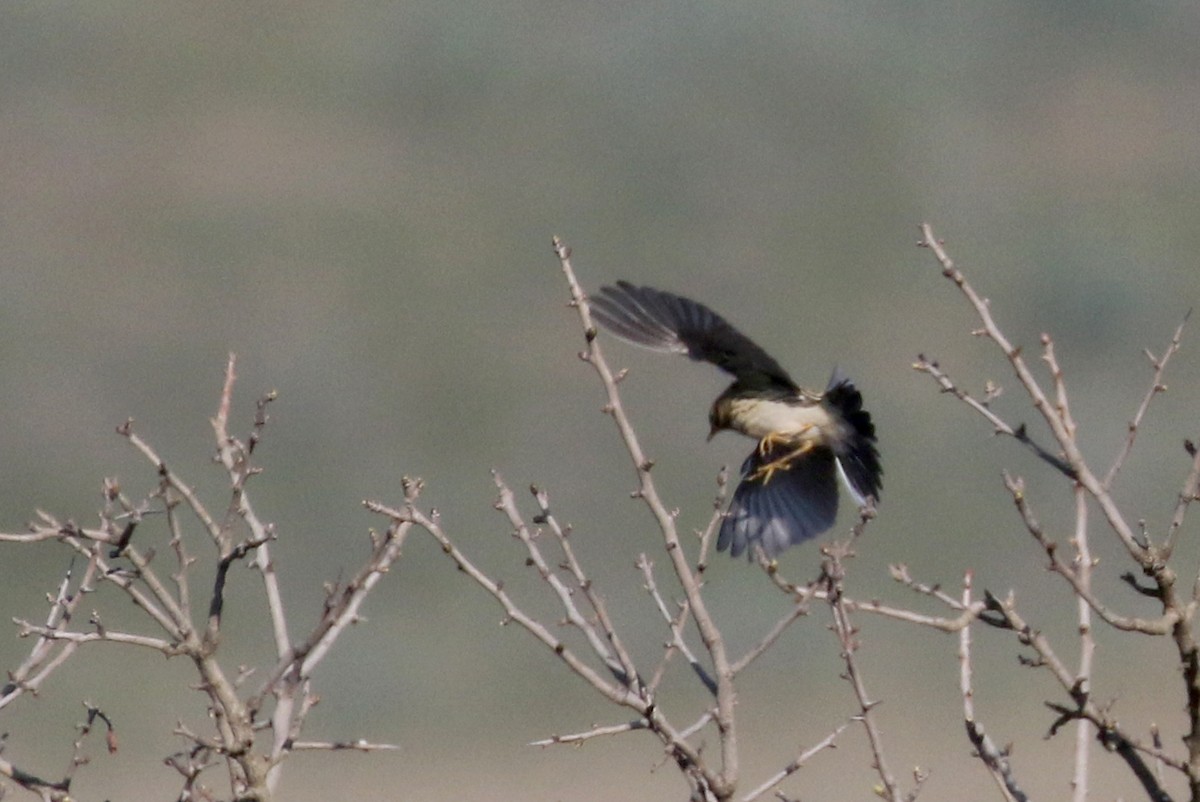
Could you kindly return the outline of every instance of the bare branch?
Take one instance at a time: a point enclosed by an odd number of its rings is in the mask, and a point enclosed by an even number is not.
[[[972,679],[971,644],[970,627],[964,627],[959,634],[960,688],[963,704],[964,720],[968,737],[975,750],[975,754],[985,765],[1001,793],[1008,802],[1027,802],[1028,798],[1019,786],[1012,772],[1007,754],[996,746],[977,719],[974,706],[974,691]],[[972,604],[971,594],[973,574],[970,570],[964,576],[961,604],[968,609]]]
[[[513,494],[498,473],[493,472],[493,478],[500,494],[495,506],[506,514],[516,534],[529,555],[529,564],[535,567],[541,577],[554,591],[566,615],[566,620],[584,634],[591,648],[621,684],[637,693],[639,693],[637,673],[627,652],[620,646],[606,613],[600,615],[603,603],[592,589],[592,583],[584,575],[560,530],[559,541],[569,564],[574,563],[573,574],[581,587],[587,588],[585,596],[598,616],[597,620],[604,631],[594,625],[575,603],[574,589],[562,581],[542,554],[534,534],[525,523],[516,507]],[[545,511],[539,518],[544,521],[549,517],[548,503],[542,506]],[[533,492],[537,495],[540,491],[535,488]]]
[[[958,387],[940,367],[937,361],[930,360],[920,353],[912,367],[916,370],[930,375],[941,387],[943,391],[953,395],[987,419],[992,424],[994,433],[1011,437],[1029,449],[1041,459],[1061,472],[1069,478],[1075,478],[1075,471],[1066,461],[1044,448],[1030,437],[1024,424],[1013,427],[992,411],[986,401],[980,401],[965,390]]]
[[[553,245],[571,292],[572,303],[579,313],[587,347],[580,357],[595,369],[605,389],[607,399],[605,410],[615,422],[631,458],[639,481],[638,497],[644,501],[654,517],[663,536],[667,552],[684,592],[703,642],[713,662],[717,683],[717,727],[720,734],[722,771],[714,780],[713,790],[718,797],[727,797],[737,782],[739,765],[735,711],[736,694],[731,667],[724,641],[705,603],[696,574],[691,567],[677,532],[675,518],[661,500],[650,474],[652,462],[647,459],[621,402],[617,386],[618,379],[608,365],[596,339],[596,328],[592,320],[586,296],[576,278],[571,263],[571,250],[556,236]]]
[[[646,591],[650,594],[661,614],[667,623],[671,634],[671,640],[663,663],[672,650],[678,650],[684,657],[707,690],[714,695],[717,693],[717,684],[687,644],[683,632],[683,628],[689,609],[686,602],[680,605],[680,612],[673,617],[658,589],[653,573],[653,564],[644,553],[639,555],[637,565],[641,570],[644,578]],[[656,687],[657,681],[651,683],[651,687]],[[656,679],[660,672],[656,671]]]
[[[1163,559],[1169,559],[1173,553],[1178,533],[1182,527],[1190,504],[1197,499],[1200,488],[1200,451],[1189,441],[1185,441],[1185,449],[1192,459],[1191,469],[1178,495],[1176,504],[1162,548]],[[1193,600],[1200,600],[1200,577],[1198,577],[1193,596]]]
[[[0,690],[0,709],[4,708],[27,692],[36,693],[52,672],[70,658],[77,647],[77,643],[49,637],[38,637],[25,660],[15,669],[9,672],[9,680]],[[50,610],[43,626],[50,631],[63,631],[82,599],[91,589],[96,577],[96,560],[90,560],[75,592],[70,592],[73,570],[69,568],[60,583],[56,594],[50,598]]]
[[[294,741],[291,745],[292,751],[348,751],[371,752],[400,750],[400,746],[393,744],[369,742],[361,739],[350,741]]]
[[[774,645],[793,623],[803,617],[807,616],[809,612],[808,600],[806,599],[794,604],[790,610],[781,617],[766,635],[740,659],[733,664],[732,670],[735,675],[739,674],[752,663]]]
[[[1151,384],[1128,426],[1127,436],[1104,478],[1102,484],[1106,489],[1110,489],[1115,479],[1131,452],[1142,421],[1153,399],[1159,394],[1165,392],[1167,388],[1163,381],[1167,365],[1171,358],[1180,348],[1183,332],[1191,313],[1190,308],[1176,329],[1170,342],[1164,350],[1161,357],[1155,358],[1147,349],[1146,354],[1154,371]]]
[[[1075,533],[1072,540],[1075,550],[1073,586],[1078,585],[1079,589],[1076,593],[1076,603],[1080,650],[1076,684],[1083,693],[1091,694],[1095,651],[1096,645],[1091,622],[1091,612],[1095,604],[1092,592],[1091,579],[1093,566],[1088,533],[1088,509],[1086,492],[1077,484],[1074,488],[1075,508]],[[1094,728],[1086,721],[1079,721],[1076,730],[1074,773],[1072,784],[1074,802],[1084,802],[1088,799],[1091,744],[1095,735]]]
[[[832,615],[833,626],[841,645],[841,654],[846,670],[844,677],[851,685],[860,710],[857,718],[864,725],[873,758],[873,767],[876,771],[882,784],[880,796],[891,802],[901,802],[907,798],[902,795],[885,757],[882,735],[873,711],[879,702],[870,699],[855,657],[859,644],[856,637],[857,631],[852,625],[847,608],[842,599],[842,583],[844,575],[841,558],[848,553],[848,544],[834,544],[825,549],[826,561],[825,573],[828,578],[828,600]]]
[[[757,787],[741,797],[741,802],[753,802],[777,786],[786,779],[800,770],[817,754],[827,749],[835,749],[837,739],[851,722],[844,722],[815,745],[801,752],[781,770]]]
[[[524,612],[503,589],[502,585],[489,577],[472,563],[450,540],[443,530],[436,514],[427,515],[414,505],[401,510],[373,501],[367,501],[363,504],[372,511],[389,517],[398,524],[415,523],[434,537],[459,569],[491,594],[502,606],[509,621],[515,622],[541,642],[576,674],[611,701],[642,711],[646,704],[630,689],[607,680],[579,657],[544,625]],[[410,486],[419,487],[419,481],[409,480]]]
[[[562,744],[576,744],[598,737],[610,736],[648,728],[644,719],[637,719],[623,724],[594,727],[587,731],[564,735],[554,735],[548,738],[530,742],[530,746],[544,747]]]
[[[982,333],[995,342],[1008,360],[1013,371],[1064,453],[1068,476],[1080,482],[1097,502],[1110,526],[1133,558],[1146,567],[1155,563],[1159,557],[1151,550],[1143,546],[1111,496],[1087,465],[1075,441],[1072,427],[1059,411],[1059,406],[1050,402],[1022,356],[1021,349],[1013,345],[1000,330],[992,317],[988,302],[979,295],[957,268],[927,223],[921,226],[923,238],[921,245],[930,249],[942,267],[942,274],[956,285],[972,305],[983,324]],[[1050,345],[1049,337],[1043,336],[1044,345]]]
[[[1168,609],[1159,619],[1146,619],[1122,616],[1112,611],[1092,594],[1088,578],[1082,571],[1085,565],[1090,575],[1090,555],[1086,564],[1080,551],[1075,563],[1076,567],[1067,564],[1060,558],[1058,545],[1047,538],[1029,506],[1025,493],[1023,479],[1005,473],[1004,480],[1016,507],[1027,529],[1045,552],[1050,561],[1050,569],[1067,580],[1075,594],[1102,618],[1108,624],[1120,630],[1160,636],[1171,632],[1179,619],[1178,611]],[[1086,551],[1086,539],[1077,528],[1075,543]],[[1086,528],[1086,513],[1081,513],[1081,527]],[[1081,496],[1077,502],[1077,508],[1085,499]]]
[[[516,507],[513,494],[496,472],[494,479],[500,494],[497,504],[506,514],[542,577],[557,593],[570,622],[584,632],[594,652],[601,658],[620,681],[635,689],[639,681],[633,660],[614,627],[603,600],[596,590],[594,582],[588,578],[575,555],[567,534],[550,510],[547,492],[536,487],[530,488],[541,511],[535,520],[549,525],[564,556],[564,563],[594,613],[596,626],[580,611],[574,601],[571,589],[558,579],[542,555],[535,539]]]

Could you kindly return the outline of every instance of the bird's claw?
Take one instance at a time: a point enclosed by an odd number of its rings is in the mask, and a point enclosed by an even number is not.
[[[787,438],[783,435],[775,432],[771,432],[764,436],[759,442],[757,449],[760,457],[765,457],[773,451],[778,444],[786,442]]]
[[[796,448],[783,456],[760,466],[746,478],[749,482],[761,480],[764,485],[769,482],[776,471],[787,470],[791,468],[795,460],[804,455],[813,448],[813,443],[805,442]],[[760,442],[760,451],[764,442],[769,438],[778,436],[769,435]]]

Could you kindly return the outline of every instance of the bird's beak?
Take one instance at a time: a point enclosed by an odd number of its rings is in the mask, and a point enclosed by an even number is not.
[[[714,426],[710,428],[710,431],[706,439],[709,443],[713,439],[720,430],[719,427]]]

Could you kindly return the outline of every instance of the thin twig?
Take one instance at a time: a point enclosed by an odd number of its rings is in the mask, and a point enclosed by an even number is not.
[[[963,704],[964,720],[968,738],[975,750],[975,754],[984,764],[1004,798],[1010,802],[1027,802],[1028,798],[1019,786],[1013,774],[1007,753],[998,748],[977,719],[974,707],[974,691],[972,679],[971,642],[970,627],[964,627],[959,634],[960,688]],[[963,580],[962,605],[969,608],[972,604],[971,596],[973,572],[967,570]]]
[[[826,549],[826,574],[828,578],[828,600],[832,614],[833,628],[841,645],[841,654],[846,671],[844,677],[850,683],[859,706],[858,720],[862,723],[865,730],[873,759],[872,764],[882,783],[880,795],[889,802],[901,802],[904,798],[886,760],[882,734],[874,713],[879,701],[871,700],[855,656],[859,646],[856,636],[857,631],[852,625],[848,610],[842,599],[842,583],[844,574],[841,558],[846,551],[846,544],[835,544]]]
[[[958,269],[929,224],[923,224],[921,245],[930,249],[941,266],[943,275],[955,284],[972,305],[983,325],[978,333],[991,339],[1005,355],[1014,373],[1064,453],[1063,465],[1057,465],[1068,477],[1079,481],[1096,501],[1109,525],[1132,557],[1148,568],[1157,561],[1159,555],[1141,545],[1133,529],[1125,519],[1114,500],[1088,466],[1075,440],[1072,430],[1055,404],[1051,402],[1023,358],[1021,349],[1010,342],[997,325],[991,313],[989,302],[978,294]],[[1197,729],[1197,744],[1200,749],[1200,728]],[[1048,337],[1043,336],[1043,344],[1050,345]],[[1015,431],[1024,434],[1023,425]],[[1039,445],[1035,450],[1045,452]]]
[[[1084,692],[1074,676],[1060,659],[1043,633],[1031,627],[1017,612],[1012,598],[1001,601],[987,593],[989,609],[1004,618],[1005,626],[1015,632],[1020,643],[1032,647],[1037,655],[1036,659],[1023,661],[1029,666],[1047,669],[1072,699],[1073,705],[1069,707],[1055,704],[1047,704],[1060,715],[1050,729],[1050,735],[1054,735],[1063,724],[1083,718],[1095,725],[1097,740],[1123,758],[1153,800],[1164,802],[1171,798],[1145,768],[1141,755],[1146,754],[1158,759],[1184,773],[1189,774],[1188,763],[1172,757],[1140,742],[1123,731],[1115,721],[1096,705],[1090,694]]]
[[[569,623],[583,633],[591,648],[617,680],[635,693],[640,693],[636,670],[628,653],[618,642],[613,643],[607,632],[600,628],[605,624],[612,626],[606,615],[595,623],[581,611],[575,600],[575,588],[568,586],[558,575],[542,553],[535,536],[523,519],[515,503],[514,495],[497,471],[493,471],[493,479],[499,493],[495,506],[505,514],[529,556],[528,564],[534,567],[544,582],[554,591]],[[586,595],[594,610],[602,606],[596,593],[592,591]],[[581,582],[591,585],[576,562],[577,578],[582,577]],[[543,521],[548,515],[548,504],[540,517]],[[573,560],[573,555],[567,547],[568,561]],[[565,545],[565,537],[559,542]]]
[[[643,553],[638,556],[637,566],[642,572],[646,589],[654,601],[660,613],[667,623],[671,634],[671,640],[668,644],[668,655],[672,649],[677,650],[682,654],[706,689],[715,696],[717,689],[717,684],[689,647],[683,633],[683,627],[688,610],[687,602],[680,605],[680,612],[672,616],[658,588],[654,577],[652,561]]]
[[[564,556],[564,563],[593,611],[595,624],[576,616],[577,610],[569,594],[562,600],[572,621],[584,630],[598,655],[608,663],[617,662],[617,676],[630,685],[639,683],[638,673],[632,657],[617,631],[593,580],[588,577],[575,554],[567,532],[560,524],[550,508],[548,495],[544,489],[532,487],[531,491],[541,511],[537,519],[550,527]],[[500,492],[501,502],[507,515],[530,552],[531,558],[540,570],[548,570],[532,537],[526,537],[529,531],[520,516],[511,493],[507,495],[497,473],[496,479]],[[556,579],[552,573],[543,577],[550,581]]]
[[[1061,472],[1069,478],[1075,478],[1074,468],[1059,456],[1055,455],[1031,438],[1024,424],[1013,427],[992,411],[986,402],[977,399],[965,390],[957,386],[941,368],[938,362],[927,358],[924,354],[919,354],[912,367],[919,372],[928,374],[939,384],[943,392],[951,394],[987,419],[992,424],[994,433],[1011,437],[1029,449],[1041,459]]]
[[[786,779],[800,770],[817,754],[827,749],[835,749],[837,739],[852,722],[844,722],[816,744],[799,752],[796,757],[782,769],[757,787],[741,797],[741,802],[753,802],[777,786]]]
[[[1074,565],[1066,564],[1059,555],[1059,545],[1047,537],[1028,503],[1023,480],[1005,473],[1003,479],[1026,528],[1050,560],[1049,568],[1066,580],[1079,600],[1085,603],[1107,623],[1118,630],[1161,636],[1171,633],[1179,620],[1179,611],[1168,608],[1163,615],[1156,619],[1123,616],[1113,611],[1092,593],[1090,583],[1090,550],[1086,564],[1087,576],[1083,571],[1085,564],[1078,546]],[[1086,538],[1080,541],[1078,527],[1074,540],[1086,549]],[[1076,503],[1079,516],[1079,506],[1085,499],[1079,498]],[[1082,519],[1086,527],[1086,512]]]
[[[1103,480],[1103,486],[1110,490],[1115,479],[1131,452],[1143,419],[1152,401],[1157,395],[1166,391],[1167,387],[1163,381],[1166,368],[1171,358],[1180,348],[1183,332],[1191,313],[1190,308],[1175,331],[1171,340],[1160,357],[1154,357],[1147,349],[1145,353],[1154,370],[1151,384],[1128,426],[1127,436]]]
[[[554,735],[547,738],[530,742],[529,746],[545,747],[563,744],[576,744],[595,738],[615,735],[642,729],[646,729],[647,725],[644,719],[637,719],[632,721],[616,725],[598,726],[586,731],[564,735]]]
[[[1088,510],[1086,493],[1080,485],[1074,487],[1075,509],[1075,532],[1072,542],[1075,548],[1075,555],[1073,575],[1080,590],[1076,595],[1077,617],[1080,651],[1076,680],[1076,686],[1081,694],[1090,694],[1091,690],[1096,644],[1092,628],[1091,613],[1094,605],[1091,582],[1093,565],[1088,536]],[[1089,786],[1088,782],[1091,745],[1096,733],[1090,722],[1082,720],[1077,722],[1073,779],[1072,784],[1074,802],[1087,802]]]

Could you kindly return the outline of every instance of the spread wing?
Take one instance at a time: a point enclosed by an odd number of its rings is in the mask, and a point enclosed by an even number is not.
[[[774,387],[796,392],[798,388],[784,369],[759,346],[707,306],[680,296],[647,287],[639,287],[621,280],[616,286],[605,286],[590,301],[594,319],[618,337],[650,349],[687,355],[693,360],[706,361],[733,375],[739,383],[747,387]]]
[[[742,480],[736,490],[718,536],[717,549],[737,558],[745,551],[751,560],[755,557],[754,546],[761,546],[767,558],[771,560],[788,547],[818,536],[832,527],[836,519],[838,500],[835,458],[831,451],[822,447],[813,450],[786,469],[777,471],[766,480],[752,477],[763,464],[777,455],[760,456],[757,447],[742,465]]]

